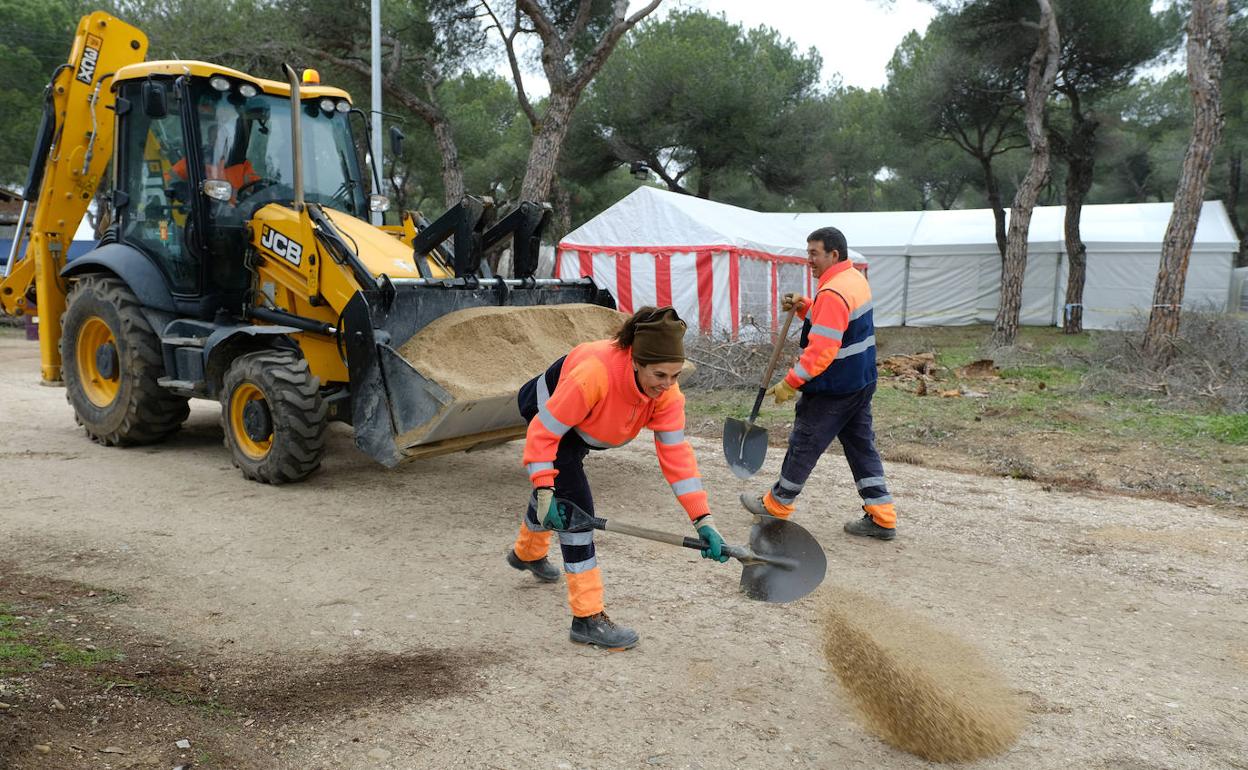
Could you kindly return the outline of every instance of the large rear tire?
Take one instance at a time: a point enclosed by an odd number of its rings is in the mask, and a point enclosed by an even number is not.
[[[222,419],[226,446],[230,449],[234,463],[247,478],[265,483],[278,484],[302,480],[319,468],[324,450],[329,411],[319,391],[319,380],[311,374],[307,362],[291,350],[267,350],[240,355],[231,365],[224,378],[222,392]]]
[[[67,399],[73,408],[77,420],[93,440],[108,446],[138,445],[159,442],[176,432],[189,413],[188,400],[161,387],[157,380],[165,373],[160,341],[140,311],[140,301],[121,279],[99,274],[79,280],[68,298],[60,345]]]

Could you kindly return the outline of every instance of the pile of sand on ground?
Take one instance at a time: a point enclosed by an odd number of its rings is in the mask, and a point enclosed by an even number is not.
[[[628,317],[617,311],[595,305],[577,303],[570,304],[517,307],[495,306],[471,308],[451,313],[432,322],[401,347],[398,353],[424,376],[437,382],[457,400],[473,400],[502,395],[514,395],[524,383],[539,373],[577,344],[611,337]]]
[[[827,604],[823,611],[824,653],[834,673],[861,714],[868,729],[893,746],[934,762],[966,761],[998,754],[1013,745],[1023,726],[1023,704],[1010,690],[999,673],[966,643],[919,620],[862,594],[835,590],[825,594]]]

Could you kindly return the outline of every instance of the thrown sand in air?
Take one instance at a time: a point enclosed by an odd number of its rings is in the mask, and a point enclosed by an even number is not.
[[[568,304],[518,307],[514,306],[469,308],[439,317],[399,348],[399,353],[424,376],[442,387],[459,403],[502,397],[514,399],[520,387],[578,344],[610,337],[618,330],[627,316],[617,311],[591,304]],[[399,437],[400,445],[411,444],[427,431],[424,425]]]
[[[1015,742],[1023,726],[1023,706],[996,670],[965,642],[865,595],[835,589],[825,592],[826,606],[823,611],[824,655],[869,729],[891,745],[935,762],[965,761],[1002,753]]]

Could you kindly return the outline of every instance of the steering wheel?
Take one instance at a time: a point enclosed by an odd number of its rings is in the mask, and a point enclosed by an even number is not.
[[[240,202],[252,195],[277,183],[274,179],[259,178],[244,183],[235,193],[235,201]]]
[[[350,207],[352,195],[352,190],[348,182],[343,182],[331,197],[331,204],[344,210]]]

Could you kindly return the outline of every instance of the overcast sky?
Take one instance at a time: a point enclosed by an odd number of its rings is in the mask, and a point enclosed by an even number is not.
[[[766,25],[793,41],[802,52],[811,47],[818,49],[823,61],[823,80],[825,84],[839,75],[844,85],[868,88],[883,86],[886,80],[886,67],[900,41],[911,30],[923,31],[936,13],[930,4],[918,0],[757,0],[665,0],[656,13],[662,15],[674,8],[696,8],[723,15],[729,20],[748,28]],[[629,4],[634,12],[641,4],[635,1]]]
[[[898,43],[911,30],[924,31],[936,12],[929,4],[920,0],[664,0],[654,14],[658,19],[678,8],[694,8],[725,16],[728,20],[748,28],[770,26],[795,43],[801,52],[813,47],[818,50],[823,62],[821,84],[826,85],[839,76],[843,84],[867,89],[885,85],[886,67]],[[549,92],[540,69],[525,69],[525,87],[531,97],[541,97]],[[501,56],[493,70],[510,81],[511,71]],[[635,13],[645,3],[631,0],[629,11]]]

